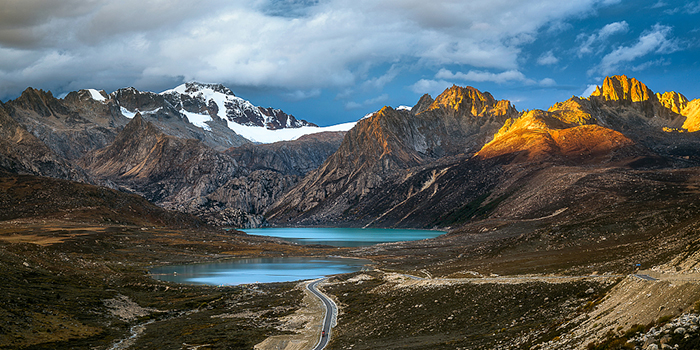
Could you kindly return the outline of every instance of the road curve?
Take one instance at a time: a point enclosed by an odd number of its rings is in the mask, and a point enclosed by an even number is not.
[[[331,328],[334,326],[334,321],[338,311],[335,303],[324,294],[317,290],[317,285],[327,279],[323,278],[324,279],[319,279],[307,284],[307,289],[324,303],[325,314],[322,325],[322,332],[319,336],[319,341],[313,350],[321,350],[325,348],[330,339]],[[321,334],[325,331],[325,336]]]

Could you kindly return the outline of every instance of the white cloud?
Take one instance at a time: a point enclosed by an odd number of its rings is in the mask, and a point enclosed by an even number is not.
[[[643,63],[638,65],[631,68],[632,71],[642,71],[655,66],[661,66],[670,64],[670,62],[662,58],[663,59],[654,60]]]
[[[684,7],[684,12],[686,12],[688,14],[696,14],[700,13],[700,2],[694,2],[692,3],[686,4]]]
[[[629,29],[629,24],[625,21],[621,21],[619,22],[609,23],[595,33],[588,36],[581,35],[577,38],[579,41],[583,41],[578,51],[579,57],[585,54],[589,54],[600,51],[607,43],[607,39],[611,36],[620,33],[626,33]]]
[[[319,89],[313,89],[311,90],[298,90],[282,94],[286,99],[292,101],[299,101],[320,96],[322,91]]]
[[[434,76],[438,79],[455,80],[455,79],[460,80],[476,82],[487,82],[504,83],[512,81],[516,81],[527,82],[531,81],[522,73],[516,70],[510,70],[499,73],[494,73],[483,71],[471,70],[466,73],[458,72],[454,73],[448,70],[443,68]]]
[[[537,63],[540,65],[553,65],[559,62],[558,58],[554,56],[554,55],[551,49],[550,51],[544,53],[538,58]]]
[[[375,105],[381,102],[383,102],[389,99],[389,98],[388,94],[384,94],[374,98],[368,99],[360,103],[352,101],[351,102],[347,102],[345,105],[346,110],[351,110],[358,109],[369,106]]]
[[[0,58],[1,91],[14,84],[56,89],[94,87],[113,89],[138,83],[140,89],[165,82],[188,80],[216,81],[239,86],[272,87],[308,91],[330,87],[343,89],[363,82],[379,87],[394,79],[391,71],[381,78],[366,77],[366,64],[374,67],[398,62],[428,66],[452,64],[506,72],[518,72],[521,52],[525,44],[533,42],[543,28],[561,27],[566,20],[611,4],[610,0],[559,1],[479,0],[468,1],[446,0],[340,0],[284,2],[282,10],[277,0],[203,0],[195,2],[187,0],[68,0],[62,1],[24,0],[4,3],[0,16],[0,49],[19,49],[27,60],[9,62]],[[61,59],[53,63],[46,62],[57,53]]]
[[[541,80],[540,80],[538,84],[543,87],[552,87],[557,85],[556,81],[553,79],[549,78],[545,78]]]
[[[668,5],[665,1],[661,0],[659,0],[656,4],[652,5],[652,7],[650,8],[657,9],[655,8],[660,8],[664,7]]]
[[[597,86],[598,85],[593,84],[592,85],[588,85],[586,89],[584,91],[580,96],[581,97],[587,98],[596,90]]]
[[[605,75],[616,73],[621,65],[652,53],[665,54],[678,50],[677,44],[674,40],[669,38],[672,28],[670,27],[657,24],[649,31],[642,34],[634,45],[628,46],[621,46],[611,52],[603,57],[599,66],[589,71],[589,75],[598,72]]]
[[[410,86],[410,90],[418,94],[429,94],[436,97],[440,93],[454,84],[450,82],[443,80],[436,80],[422,79]]]

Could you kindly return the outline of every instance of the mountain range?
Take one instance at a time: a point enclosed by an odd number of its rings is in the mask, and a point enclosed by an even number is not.
[[[276,109],[257,107],[219,84],[187,83],[162,93],[141,92],[133,88],[120,89],[110,94],[92,89],[71,92],[61,99],[54,97],[51,93],[29,88],[18,98],[1,105],[0,116],[3,120],[4,146],[2,154],[3,168],[12,172],[52,177],[101,185],[144,196],[148,200],[164,207],[203,215],[217,223],[239,226],[256,226],[265,222],[261,215],[268,204],[275,199],[278,192],[291,186],[307,171],[318,166],[336,148],[343,133],[353,123],[324,129]],[[265,158],[268,147],[257,140],[282,142],[277,148],[292,150],[293,155],[282,152]],[[217,194],[215,203],[205,198],[234,179],[238,189],[225,195]],[[249,194],[241,188],[275,187],[272,198]],[[226,149],[244,145],[248,146],[228,155]],[[250,153],[268,160],[251,161]],[[295,159],[301,147],[305,149],[301,158]],[[249,165],[239,166],[237,158]],[[325,133],[321,137],[303,135]]]
[[[689,100],[678,92],[655,93],[634,78],[613,76],[607,77],[590,97],[575,97],[544,110],[517,111],[511,103],[471,87],[452,86],[434,99],[426,94],[411,108],[384,108],[354,123],[323,129],[276,109],[256,107],[221,84],[187,83],[159,94],[127,88],[110,93],[90,89],[73,92],[58,100],[49,92],[29,88],[17,99],[3,103],[0,109],[2,139],[0,165],[8,172],[45,176],[105,186],[141,196],[163,208],[191,213],[212,224],[247,227],[267,224],[442,228],[455,229],[470,222],[495,216],[522,220],[555,212],[557,194],[529,193],[541,181],[561,181],[551,171],[568,166],[588,175],[612,168],[633,172],[642,169],[694,169],[699,161],[700,140],[695,133],[700,127],[700,100]],[[260,144],[258,140],[289,140]]]
[[[268,213],[268,220],[280,225],[329,225],[443,228],[466,222],[476,215],[486,217],[517,197],[522,190],[511,185],[519,181],[540,181],[537,174],[554,166],[573,166],[587,172],[612,167],[631,169],[651,167],[693,167],[698,165],[699,138],[693,131],[698,119],[697,100],[691,101],[675,91],[656,95],[638,80],[624,76],[612,76],[605,79],[602,85],[588,98],[573,97],[546,110],[516,111],[508,101],[498,100],[473,88],[451,87],[435,99],[425,96],[409,111],[386,107],[369,118],[360,121],[346,136],[338,151],[285,195]],[[543,203],[522,203],[524,207],[507,215],[517,218],[535,217],[543,213]]]

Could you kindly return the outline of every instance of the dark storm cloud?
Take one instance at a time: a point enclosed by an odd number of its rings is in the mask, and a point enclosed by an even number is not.
[[[99,6],[100,1],[72,0],[51,1],[41,0],[5,0],[0,6],[0,45],[5,47],[22,48],[30,48],[46,44],[47,37],[51,37],[56,26],[60,22],[77,18],[89,13]]]

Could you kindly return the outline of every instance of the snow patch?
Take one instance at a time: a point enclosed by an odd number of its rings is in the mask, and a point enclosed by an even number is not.
[[[87,89],[87,90],[90,94],[92,99],[98,101],[103,102],[107,100],[107,98],[103,96],[101,92],[95,89]]]
[[[404,110],[411,111],[412,109],[412,107],[408,106],[400,105],[402,106],[397,107],[396,110]]]
[[[270,130],[263,127],[255,126],[247,126],[228,121],[228,126],[238,134],[254,142],[261,143],[272,143],[282,141],[296,140],[302,136],[312,134],[330,131],[349,131],[357,122],[352,122],[329,126],[327,127],[317,127],[307,126],[296,128],[289,128],[274,130]]]
[[[133,119],[138,111],[133,112],[128,110],[125,108],[120,106],[120,110],[121,114],[130,119]]]
[[[189,122],[207,131],[211,131],[211,127],[206,123],[213,120],[207,113],[206,115],[189,112],[183,109],[183,110],[179,111],[184,114],[188,118]]]
[[[132,111],[129,110],[124,107],[120,106],[120,110],[121,114],[130,119],[133,119],[137,113],[141,113],[143,115],[151,114],[155,114],[159,112],[162,108],[163,107],[160,107],[154,110],[148,111],[142,111],[138,110]]]

